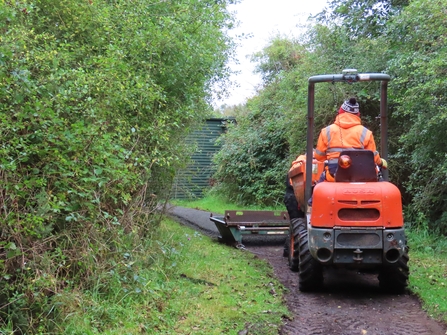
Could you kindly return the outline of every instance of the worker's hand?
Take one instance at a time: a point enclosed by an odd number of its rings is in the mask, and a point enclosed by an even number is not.
[[[380,166],[385,169],[387,169],[387,161],[386,160],[382,158],[381,161],[382,162]]]

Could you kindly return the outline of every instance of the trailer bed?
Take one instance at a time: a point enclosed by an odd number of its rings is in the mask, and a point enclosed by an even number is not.
[[[236,246],[238,248],[243,248],[242,239],[242,235],[255,234],[275,235],[282,234],[288,234],[289,230],[289,222],[288,213],[285,211],[263,211],[241,210],[226,210],[224,216],[210,216],[210,220],[214,222],[220,234],[219,239],[222,242]]]

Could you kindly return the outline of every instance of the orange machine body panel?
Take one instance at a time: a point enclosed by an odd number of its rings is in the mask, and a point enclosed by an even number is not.
[[[306,169],[306,155],[299,155],[293,162],[288,174],[290,180],[293,187],[295,196],[301,208],[305,208],[305,197]],[[312,170],[312,185],[316,184],[324,170],[324,162],[317,161],[316,159],[313,159]]]
[[[403,220],[401,194],[396,186],[388,182],[384,181],[380,182],[349,183],[345,182],[323,182],[319,183],[314,187],[313,196],[313,203],[310,220],[311,227],[331,228],[336,227],[369,227],[398,228],[403,227]]]

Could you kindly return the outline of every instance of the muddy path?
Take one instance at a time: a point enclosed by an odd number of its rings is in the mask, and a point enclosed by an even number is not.
[[[307,335],[322,334],[355,335],[447,335],[447,327],[433,320],[422,310],[421,305],[417,298],[409,293],[398,295],[386,294],[380,290],[376,274],[358,273],[354,271],[338,270],[331,269],[324,272],[325,281],[323,290],[316,293],[303,293],[298,290],[298,274],[293,272],[288,268],[287,259],[282,256],[283,240],[273,244],[270,242],[246,242],[244,242],[247,250],[268,261],[273,268],[277,278],[288,290],[286,297],[287,304],[293,315],[292,319],[286,320],[280,334],[285,335]]]
[[[303,293],[298,290],[298,274],[289,270],[287,258],[283,257],[283,249],[285,238],[281,236],[251,235],[244,238],[245,252],[250,252],[269,262],[272,267],[277,278],[287,290],[285,299],[293,317],[285,321],[279,335],[314,335],[318,334],[361,335],[447,335],[447,325],[439,323],[429,317],[422,309],[419,300],[409,292],[399,295],[386,294],[379,289],[377,275],[343,270],[331,270],[324,273],[325,280],[323,289],[315,293]],[[177,208],[174,214],[176,220],[188,225],[217,240],[218,233],[214,226],[209,220],[209,213],[194,210]]]

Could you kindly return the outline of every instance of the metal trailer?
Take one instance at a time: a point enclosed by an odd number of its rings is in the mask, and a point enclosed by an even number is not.
[[[214,216],[211,214],[210,219],[216,226],[220,234],[219,241],[228,244],[233,245],[237,248],[244,248],[242,241],[242,235],[256,234],[275,235],[281,234],[286,235],[289,231],[289,219],[287,211],[263,211],[241,210],[226,210],[224,216]]]

